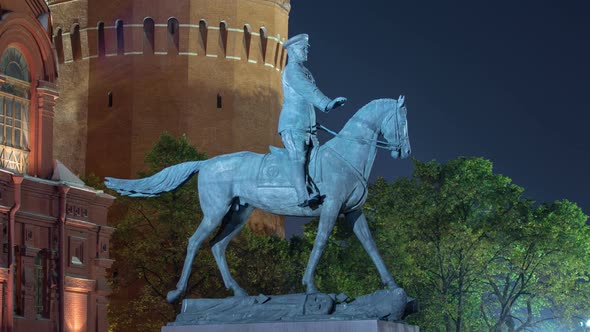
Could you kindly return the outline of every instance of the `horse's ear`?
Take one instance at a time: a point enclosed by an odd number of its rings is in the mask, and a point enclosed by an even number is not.
[[[405,97],[404,95],[400,95],[397,101],[397,107],[400,108],[404,106],[405,101]]]

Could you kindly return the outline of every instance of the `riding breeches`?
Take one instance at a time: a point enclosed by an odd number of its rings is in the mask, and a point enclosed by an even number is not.
[[[314,134],[306,131],[291,129],[287,129],[280,133],[283,143],[288,153],[290,164],[290,168],[291,174],[290,178],[292,183],[296,190],[299,202],[300,203],[304,202],[309,199],[309,193],[307,189],[306,174],[308,152],[313,146],[317,144],[317,139]]]

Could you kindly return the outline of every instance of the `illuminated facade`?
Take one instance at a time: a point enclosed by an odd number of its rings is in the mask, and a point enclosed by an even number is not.
[[[108,289],[105,277],[106,269],[113,263],[109,258],[109,238],[113,229],[106,225],[107,211],[114,198],[86,186],[61,164],[53,162],[54,106],[59,95],[57,91],[57,62],[51,40],[51,24],[48,5],[42,0],[0,0],[0,210],[3,235],[3,249],[0,253],[0,331],[107,331],[106,308]],[[63,127],[54,127],[58,131],[65,131]]]

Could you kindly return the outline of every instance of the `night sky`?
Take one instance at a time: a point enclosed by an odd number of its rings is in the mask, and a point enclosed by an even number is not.
[[[482,156],[494,162],[494,172],[511,177],[514,183],[526,189],[525,195],[539,202],[551,202],[562,198],[576,202],[586,214],[590,214],[590,175],[589,166],[590,138],[587,133],[590,122],[590,1],[582,0],[560,1],[527,0],[463,1],[399,1],[383,0],[361,1],[303,1],[291,0],[290,37],[303,32],[310,35],[310,55],[306,65],[313,74],[320,89],[331,98],[342,96],[349,98],[345,106],[326,115],[318,114],[318,121],[338,131],[355,111],[374,99],[405,94],[413,156],[421,161],[435,160],[442,162],[462,156]],[[411,160],[394,160],[383,151],[378,155],[370,181],[381,175],[388,180],[412,174]],[[297,231],[301,225],[289,217],[287,221],[287,235]],[[330,136],[320,135],[320,141],[325,142]]]

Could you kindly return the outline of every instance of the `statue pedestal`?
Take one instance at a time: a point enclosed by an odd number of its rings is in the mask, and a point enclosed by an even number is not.
[[[419,327],[405,324],[386,321],[374,320],[323,320],[321,321],[274,322],[262,323],[247,323],[225,324],[196,325],[174,326],[166,326],[162,328],[161,332],[294,332],[298,331],[309,332],[356,332],[360,331],[367,332],[419,332]]]

